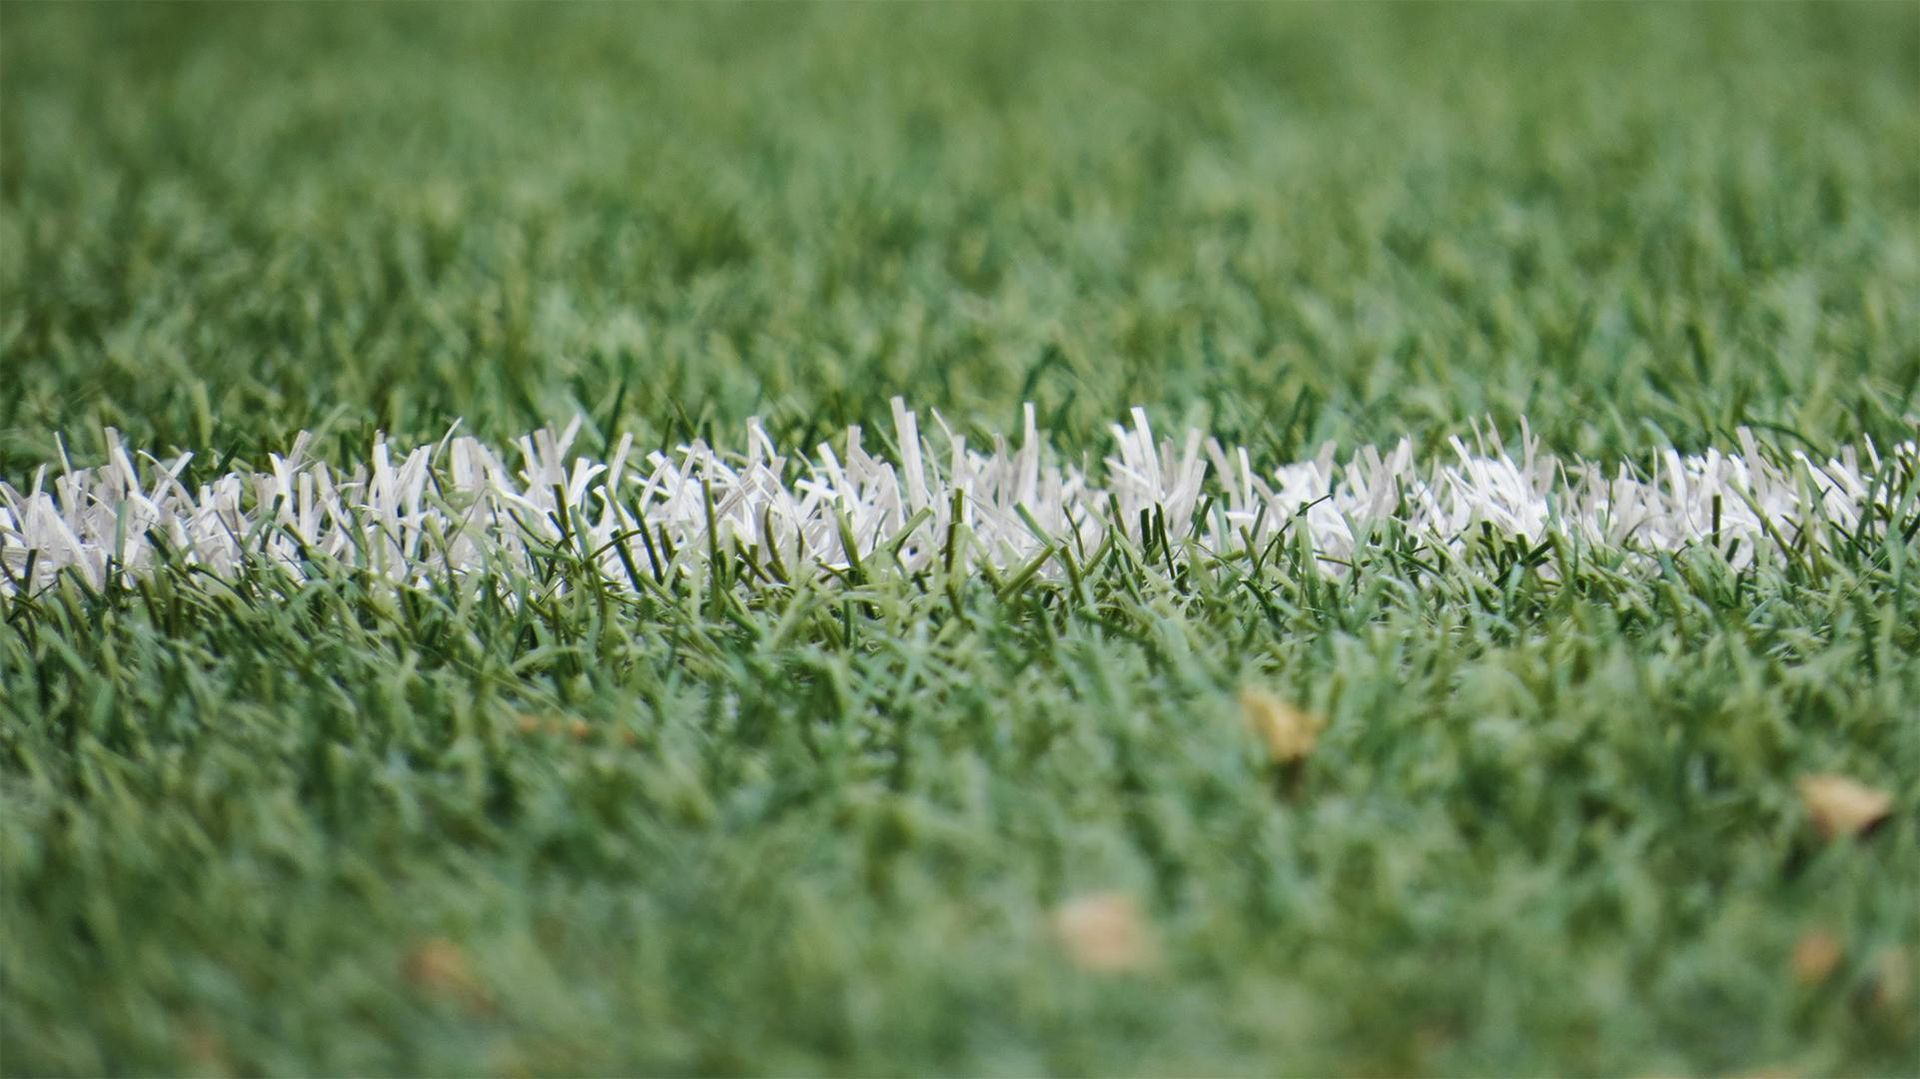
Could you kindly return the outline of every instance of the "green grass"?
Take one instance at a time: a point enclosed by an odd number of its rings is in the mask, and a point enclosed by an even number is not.
[[[1902,519],[1853,542],[1736,571],[1711,550],[1648,562],[1600,549],[1549,574],[1498,542],[1446,559],[1385,535],[1338,581],[1286,548],[1259,560],[1121,543],[1074,581],[875,577],[774,587],[716,573],[633,594],[560,557],[544,578],[459,581],[395,593],[345,566],[221,579],[180,569],[95,592],[76,580],[0,603],[0,1063],[8,1074],[173,1071],[503,1073],[679,1072],[1908,1073],[1920,1059],[1920,547]],[[75,7],[0,6],[0,477],[20,483],[60,451],[95,464],[110,424],[138,445],[256,463],[308,427],[350,458],[376,429],[429,440],[453,423],[495,439],[584,411],[599,438],[739,443],[748,415],[798,445],[885,420],[895,393],[981,434],[1011,429],[1030,399],[1065,453],[1094,452],[1131,404],[1248,444],[1265,464],[1410,433],[1429,446],[1480,418],[1530,425],[1553,450],[1648,463],[1654,450],[1724,445],[1743,423],[1786,449],[1913,438],[1920,396],[1920,10],[1911,5],[1448,7]],[[1160,947],[1158,963],[1119,975],[1077,970],[1048,927],[1060,902],[1101,891],[1135,896]],[[1794,791],[1801,775],[1832,770],[1896,793],[1893,818],[1870,836],[1823,843]],[[1237,692],[1265,685],[1328,717],[1315,754],[1276,774],[1241,724]],[[1793,977],[1794,943],[1817,930],[1841,942],[1840,965],[1816,985]]]

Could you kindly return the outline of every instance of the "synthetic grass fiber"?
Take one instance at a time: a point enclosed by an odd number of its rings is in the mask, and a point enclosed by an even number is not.
[[[7,1073],[1915,1073],[1920,1066],[1920,154],[1920,9],[1910,4],[1469,6],[92,6],[0,4],[0,1068]]]

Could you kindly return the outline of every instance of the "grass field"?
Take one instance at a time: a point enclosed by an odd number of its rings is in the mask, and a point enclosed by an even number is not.
[[[1917,1074],[1920,1064],[1920,475],[1891,457],[1869,468],[1879,510],[1817,536],[1766,523],[1759,543],[1679,542],[1365,530],[1335,566],[1300,532],[1230,551],[1126,517],[1093,555],[1062,543],[1031,564],[866,562],[792,574],[697,531],[666,572],[615,574],[560,513],[552,545],[492,569],[391,579],[361,560],[312,553],[221,568],[165,557],[127,574],[32,574],[40,549],[0,515],[0,1069],[7,1073]],[[938,413],[976,448],[1020,435],[1029,401],[1051,457],[1099,476],[1131,407],[1244,447],[1261,470],[1407,438],[1422,461],[1479,430],[1652,477],[1669,451],[1882,452],[1920,432],[1920,15],[1914,4],[1453,6],[95,6],[0,4],[0,484],[110,464],[108,430],[161,459],[192,451],[187,486],[269,466],[298,436],[342,470],[459,431],[492,446],[583,416],[575,453],[748,447],[750,417],[780,446],[846,453],[849,424],[898,463],[892,397]],[[1871,831],[1828,822],[1823,774],[1892,796]]]

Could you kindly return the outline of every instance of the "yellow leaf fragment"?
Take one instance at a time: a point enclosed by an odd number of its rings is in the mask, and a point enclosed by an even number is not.
[[[1053,912],[1052,923],[1055,935],[1073,963],[1082,970],[1100,973],[1116,973],[1139,969],[1152,964],[1158,958],[1157,944],[1136,900],[1127,894],[1106,891],[1069,899]]]
[[[1792,952],[1791,967],[1795,981],[1804,986],[1817,985],[1827,980],[1839,966],[1844,954],[1842,946],[1834,935],[1824,930],[1816,929],[1804,933],[1796,943]]]
[[[1248,728],[1266,744],[1271,760],[1276,763],[1286,763],[1303,759],[1313,751],[1324,722],[1322,717],[1300,709],[1265,690],[1249,688],[1241,692],[1239,698]]]
[[[1861,834],[1891,813],[1893,801],[1891,793],[1864,785],[1844,775],[1828,773],[1805,776],[1798,783],[1799,792],[1817,830],[1828,840]]]

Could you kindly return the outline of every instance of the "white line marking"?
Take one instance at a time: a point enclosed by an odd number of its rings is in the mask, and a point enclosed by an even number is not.
[[[168,557],[227,575],[252,557],[299,569],[306,551],[414,582],[475,570],[523,571],[564,536],[615,581],[626,582],[628,562],[647,575],[695,572],[713,547],[745,549],[790,576],[848,566],[847,536],[864,566],[939,567],[957,540],[963,566],[1022,567],[1055,542],[1077,553],[1096,551],[1113,521],[1138,540],[1143,511],[1171,538],[1222,555],[1271,542],[1283,529],[1302,530],[1330,573],[1389,520],[1434,550],[1460,551],[1483,530],[1537,542],[1552,533],[1577,542],[1649,553],[1715,543],[1738,565],[1775,556],[1781,544],[1831,544],[1839,530],[1878,529],[1920,513],[1920,447],[1908,440],[1883,455],[1869,442],[1824,462],[1766,447],[1742,429],[1738,452],[1664,453],[1653,475],[1548,456],[1523,432],[1519,456],[1453,439],[1449,458],[1421,464],[1406,439],[1385,451],[1368,446],[1338,465],[1329,446],[1314,459],[1257,474],[1245,448],[1224,447],[1197,431],[1157,442],[1143,409],[1112,429],[1114,448],[1096,475],[1050,455],[1028,412],[1019,449],[996,437],[991,453],[972,450],[934,414],[942,439],[922,439],[916,415],[895,400],[896,458],[869,450],[858,427],[849,429],[841,455],[822,443],[811,458],[783,456],[756,421],[748,424],[745,453],[725,453],[699,442],[636,460],[626,437],[606,462],[569,454],[581,423],[522,437],[507,454],[465,435],[402,452],[380,438],[366,463],[342,470],[314,457],[308,434],[260,471],[230,473],[188,489],[182,481],[190,454],[164,461],[139,453],[145,469],[110,430],[108,462],[95,469],[41,470],[25,491],[0,482],[0,595],[43,585],[68,566],[96,588],[112,572],[139,577]]]

